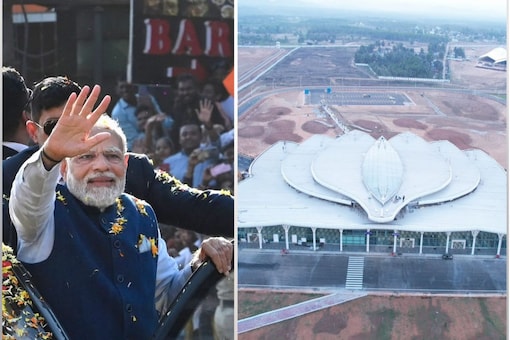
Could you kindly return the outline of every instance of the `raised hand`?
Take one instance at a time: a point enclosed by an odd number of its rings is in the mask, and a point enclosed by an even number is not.
[[[82,154],[101,142],[105,140],[110,136],[110,132],[103,132],[90,136],[90,132],[92,128],[101,115],[105,113],[111,99],[107,94],[94,111],[93,108],[99,97],[101,89],[99,85],[95,85],[91,91],[89,86],[84,86],[78,95],[74,93],[71,94],[65,106],[61,117],[48,139],[42,147],[43,153],[50,161],[57,162],[62,160],[67,157],[73,157]]]
[[[209,125],[211,121],[211,118],[214,107],[213,103],[208,99],[201,99],[199,105],[199,109],[196,109],[195,111],[200,122],[206,125]]]

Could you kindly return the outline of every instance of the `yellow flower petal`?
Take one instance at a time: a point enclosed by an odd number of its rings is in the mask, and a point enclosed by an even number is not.
[[[153,257],[156,257],[158,254],[158,248],[156,244],[156,239],[154,238],[149,238],[149,240],[151,244],[151,250]]]
[[[117,212],[120,216],[120,213],[124,210],[124,206],[122,204],[122,200],[119,198],[117,198],[116,201],[117,208]]]
[[[145,206],[144,201],[140,200],[136,200],[136,204],[137,208],[142,215],[148,216]]]
[[[114,223],[111,228],[109,232],[112,234],[117,235],[122,232],[124,228],[123,225],[116,223]]]
[[[58,192],[57,190],[56,195],[57,200],[61,202],[65,205],[68,203],[66,202],[65,198],[59,190]]]

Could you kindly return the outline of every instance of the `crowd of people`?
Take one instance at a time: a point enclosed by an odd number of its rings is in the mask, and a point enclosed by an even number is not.
[[[30,88],[18,71],[10,67],[3,68],[3,242],[12,247],[18,258],[31,272],[35,283],[73,338],[91,337],[94,331],[104,336],[108,331],[112,338],[151,337],[159,316],[164,313],[182,284],[205,258],[209,258],[226,277],[212,289],[189,323],[188,338],[230,339],[234,337],[232,250],[231,240],[234,236],[233,203],[234,163],[233,100],[218,77],[200,84],[190,75],[183,75],[176,80],[175,97],[171,105],[171,112],[163,112],[156,98],[145,87],[123,82],[118,83],[118,100],[111,113],[107,112],[110,96],[100,96],[100,87],[81,86],[65,76],[46,77]],[[81,313],[68,313],[68,308],[77,304],[94,325],[93,329],[79,325],[84,324]],[[151,294],[155,297],[155,304],[147,303]]]
[[[232,191],[234,177],[232,152],[234,148],[233,111],[233,99],[218,76],[225,77],[223,73],[200,84],[191,74],[183,74],[176,79],[175,96],[170,105],[164,105],[170,108],[170,112],[163,112],[156,98],[147,90],[147,86],[137,86],[121,80],[116,87],[119,98],[112,111],[112,117],[117,120],[126,134],[129,151],[146,154],[151,158],[155,167],[166,171],[184,183],[203,189],[224,189]]]

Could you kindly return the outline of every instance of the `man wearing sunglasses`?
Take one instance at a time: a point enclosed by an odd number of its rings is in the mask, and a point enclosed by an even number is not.
[[[165,172],[155,170],[147,156],[139,154],[129,153],[125,192],[144,200],[151,204],[160,222],[195,231],[202,234],[214,236],[234,237],[234,201],[231,195],[211,190],[201,191],[188,187]],[[63,111],[65,104],[71,93],[79,93],[81,89],[78,85],[65,77],[49,77],[34,85],[33,98],[31,105],[31,119],[27,123],[27,129],[31,137],[36,144],[41,145],[45,142]],[[3,239],[5,243],[16,249],[17,237],[10,221],[7,206],[13,180],[19,168],[32,154],[38,150],[38,146],[33,146],[8,159],[3,162],[3,203],[4,208],[3,221]]]
[[[61,115],[66,102],[69,97],[73,92],[78,94],[81,89],[80,86],[66,77],[61,76],[45,78],[34,86],[32,98],[30,105],[31,110],[30,118],[26,124],[29,135],[36,144],[42,145],[51,133]]]
[[[44,122],[42,126],[40,124],[33,121],[28,122],[31,123],[35,124],[39,129],[40,129],[48,136],[50,135],[56,125],[58,121],[58,119],[48,119],[48,120]]]

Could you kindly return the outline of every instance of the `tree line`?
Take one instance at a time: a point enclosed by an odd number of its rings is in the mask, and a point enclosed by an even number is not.
[[[360,46],[354,57],[355,63],[359,63],[368,64],[375,73],[379,76],[406,77],[419,78],[441,78],[443,70],[443,60],[446,46],[446,42],[435,42],[428,45],[427,53],[422,47],[417,53],[414,48],[406,48],[403,43],[391,44],[388,47],[388,43],[377,41],[376,43],[367,45]]]

